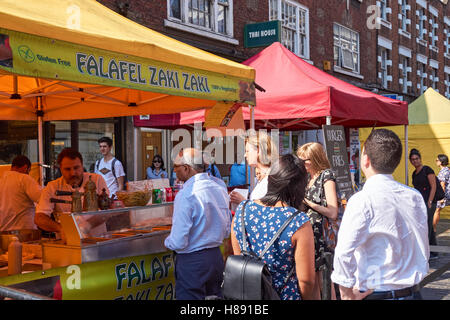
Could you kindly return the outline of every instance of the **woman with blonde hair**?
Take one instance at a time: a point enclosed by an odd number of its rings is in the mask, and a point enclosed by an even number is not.
[[[258,131],[250,130],[249,134],[245,141],[245,156],[250,167],[259,168],[260,173],[263,178],[256,185],[250,196],[251,200],[263,198],[267,191],[269,168],[270,170],[271,163],[278,159],[278,151],[271,138],[266,132],[262,130]],[[230,201],[233,203],[238,204],[246,199],[242,195],[237,192],[232,192],[230,195]]]
[[[338,201],[336,185],[336,179],[326,155],[324,148],[320,143],[313,142],[304,144],[297,149],[297,156],[305,162],[305,168],[309,175],[309,179],[305,195],[304,203],[306,206],[306,212],[313,226],[315,242],[315,257],[316,283],[314,291],[317,299],[320,299],[322,282],[322,269],[326,262],[323,257],[325,252],[331,252],[327,246],[324,238],[323,227],[324,216],[334,221],[338,216]],[[335,299],[335,293],[332,285],[331,295]]]

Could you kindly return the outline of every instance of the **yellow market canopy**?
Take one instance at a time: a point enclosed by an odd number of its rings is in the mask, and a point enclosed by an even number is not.
[[[0,120],[36,120],[39,114],[44,121],[80,119],[148,114],[174,113],[211,107],[219,101],[255,104],[254,83],[255,73],[254,69],[200,50],[144,27],[127,19],[93,0],[46,0],[44,6],[40,1],[26,0],[1,0],[0,5]]]
[[[421,152],[423,164],[430,166],[437,174],[440,170],[435,164],[435,160],[438,154],[446,154],[450,157],[450,100],[446,98],[430,87],[425,92],[409,105],[408,110],[408,118],[409,122],[406,140],[404,130],[401,126],[385,127],[394,131],[408,148],[402,155],[402,160],[393,175],[396,180],[402,182],[407,181],[412,184],[410,177],[415,167],[408,165],[409,152],[412,148],[416,148]],[[368,127],[359,129],[361,143],[364,143],[371,131]]]
[[[427,124],[450,123],[450,100],[446,98],[431,88],[428,88],[424,93],[413,102],[409,105],[409,109],[408,116],[410,125],[417,124]]]

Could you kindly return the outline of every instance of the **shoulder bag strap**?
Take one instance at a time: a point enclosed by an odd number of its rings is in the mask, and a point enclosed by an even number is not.
[[[115,172],[115,164],[117,161],[117,160],[114,156],[111,166],[111,170],[114,177],[116,181],[116,183],[118,183],[117,178]]]
[[[292,214],[291,217],[288,218],[277,232],[271,240],[266,246],[259,257],[261,259],[268,250],[272,245],[279,237],[284,230],[295,217],[299,212],[298,210]]]
[[[245,223],[244,219],[245,211],[246,206],[249,201],[250,200],[246,200],[243,206],[241,214],[241,230],[243,242],[243,250],[241,251],[247,251],[247,237],[245,227]]]
[[[298,210],[292,214],[284,223],[277,232],[271,240],[266,246],[258,258],[261,259],[268,250],[279,237],[284,230],[294,218],[298,215],[299,211]],[[245,224],[244,218],[245,210],[246,206],[249,201],[247,199],[243,207],[241,215],[241,230],[243,238],[243,251],[247,251],[247,237],[244,222]]]

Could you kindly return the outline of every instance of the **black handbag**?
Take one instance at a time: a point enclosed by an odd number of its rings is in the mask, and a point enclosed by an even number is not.
[[[227,258],[225,266],[223,283],[222,285],[224,299],[241,300],[280,300],[279,294],[272,285],[272,276],[266,264],[262,261],[262,257],[279,237],[283,231],[298,213],[296,212],[288,219],[285,222],[272,239],[266,246],[259,256],[252,252],[247,250],[247,238],[244,221],[245,208],[249,200],[247,200],[243,207],[241,217],[241,230],[243,238],[243,249],[241,255],[232,255]],[[295,269],[293,267],[284,281],[285,286]]]
[[[438,178],[436,176],[436,190],[435,194],[434,199],[433,201],[436,202],[441,200],[445,198],[445,193],[442,187]]]

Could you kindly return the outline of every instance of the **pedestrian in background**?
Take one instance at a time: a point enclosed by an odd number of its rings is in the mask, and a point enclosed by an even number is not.
[[[224,263],[220,249],[224,239],[230,235],[231,221],[231,213],[229,209],[229,198],[226,188],[216,182],[209,174],[204,172],[204,166],[202,152],[196,149],[188,148],[180,152],[174,162],[174,169],[178,179],[184,182],[183,188],[178,192],[174,202],[173,216],[171,232],[164,242],[168,249],[175,251],[175,288],[177,300],[202,300],[209,296],[222,296],[221,289],[221,284],[223,280]]]
[[[433,217],[433,229],[435,233],[436,231],[437,225],[440,219],[440,211],[446,206],[450,205],[450,168],[448,168],[448,159],[447,155],[443,154],[439,154],[436,159],[436,163],[440,170],[437,177],[445,193],[445,198],[442,200],[437,202],[436,210]]]
[[[267,265],[272,277],[272,283],[282,300],[314,299],[313,291],[315,274],[314,269],[314,239],[311,225],[307,216],[304,212],[298,211],[302,204],[307,182],[307,174],[303,162],[295,156],[289,154],[283,156],[273,164],[268,179],[268,188],[265,196],[258,200],[246,200],[239,204],[234,218],[232,232],[232,242],[234,254],[239,255],[243,247],[244,241],[248,241],[248,250],[259,256],[281,227],[292,215],[296,215],[279,237],[265,253],[262,260]],[[242,232],[242,214],[244,214],[245,238]]]
[[[267,192],[268,176],[272,161],[278,159],[278,152],[270,136],[264,131],[259,131],[252,133],[246,138],[245,145],[245,156],[250,167],[259,168],[260,172],[265,176],[262,180],[257,183],[250,195],[251,200],[262,198]],[[232,203],[238,204],[244,200],[246,200],[242,195],[237,192],[231,192],[230,199]]]
[[[411,163],[415,169],[412,175],[412,181],[414,188],[418,190],[422,195],[422,196],[427,208],[428,219],[427,226],[428,224],[429,245],[437,245],[436,234],[433,227],[433,222],[434,214],[436,210],[437,203],[434,199],[435,194],[436,190],[436,177],[434,171],[429,166],[423,165],[420,152],[416,149],[412,149],[409,155],[409,159]],[[437,259],[439,254],[431,251],[430,259]]]
[[[14,158],[11,165],[11,170],[4,173],[0,179],[0,231],[8,231],[26,229],[38,229],[34,223],[35,213],[35,205],[39,200],[42,191],[38,182],[29,175],[31,168],[31,162],[25,155],[19,155]]]
[[[168,178],[168,175],[166,171],[164,162],[163,158],[159,155],[155,155],[152,160],[152,165],[146,169],[147,180],[148,179],[159,179]]]
[[[111,138],[107,137],[101,137],[98,141],[100,152],[103,157],[95,162],[95,173],[101,175],[104,179],[107,185],[109,192],[109,196],[114,196],[116,192],[124,189],[124,184],[125,174],[122,163],[112,155],[112,148],[113,142]]]
[[[340,227],[334,259],[334,270],[331,276],[333,282],[339,284],[341,299],[365,299],[378,300],[421,299],[419,284],[428,273],[428,259],[429,253],[427,219],[427,209],[420,193],[413,189],[394,180],[392,174],[400,162],[402,154],[402,143],[394,132],[384,129],[373,130],[365,142],[361,154],[361,168],[367,180],[362,189],[349,199]]]
[[[310,219],[313,227],[315,242],[315,268],[316,272],[315,291],[315,295],[316,299],[320,299],[322,293],[321,290],[323,282],[323,271],[325,267],[332,269],[332,265],[327,265],[327,261],[324,254],[328,252],[332,253],[332,249],[327,247],[324,235],[324,217],[334,220],[338,217],[338,203],[336,187],[336,178],[332,170],[324,149],[320,143],[312,142],[300,146],[297,150],[297,156],[304,161],[306,170],[309,176],[304,202],[306,206],[306,213]],[[331,298],[336,299],[335,291],[333,286],[331,286]],[[330,284],[330,281],[325,282]]]

